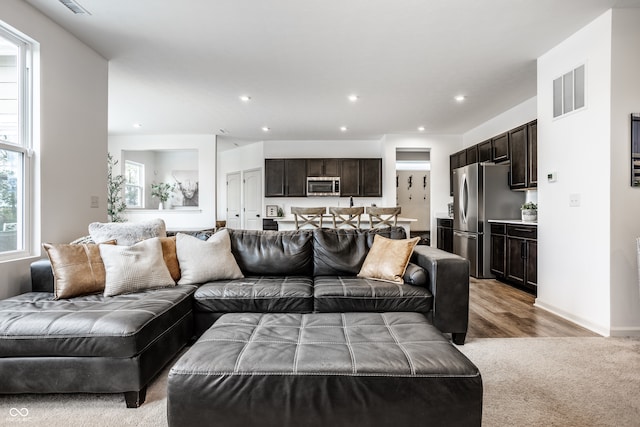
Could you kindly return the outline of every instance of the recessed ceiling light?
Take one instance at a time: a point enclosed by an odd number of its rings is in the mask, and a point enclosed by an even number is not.
[[[357,95],[353,94],[352,94],[348,96],[349,101],[354,102],[358,101],[359,97]]]
[[[270,128],[265,126],[263,128],[262,126],[262,131],[265,132],[269,132],[270,130]]]
[[[251,100],[251,97],[247,95],[242,95],[241,97],[240,95],[240,100],[244,102],[247,102]]]
[[[340,129],[341,132],[345,132],[349,129],[345,126],[341,126]]]
[[[462,102],[464,101],[466,97],[463,95],[458,95],[453,98],[458,102]]]
[[[424,126],[420,126],[416,129],[419,129],[417,130],[421,132],[425,131],[425,127]]]
[[[133,126],[135,128],[141,128],[142,126],[142,124],[140,123],[134,123]]]

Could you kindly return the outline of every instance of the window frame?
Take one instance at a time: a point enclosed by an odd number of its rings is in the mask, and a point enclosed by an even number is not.
[[[17,249],[0,252],[0,262],[15,260],[35,255],[33,252],[35,245],[33,241],[35,223],[33,205],[34,188],[33,171],[34,166],[33,137],[33,115],[34,95],[33,70],[35,43],[15,30],[9,27],[0,21],[0,36],[15,45],[18,49],[16,65],[17,69],[18,100],[18,116],[17,143],[0,141],[0,149],[21,154],[23,160],[21,181],[18,185],[18,209],[17,216],[22,225],[18,227]]]
[[[130,160],[125,160],[124,165],[124,174],[125,178],[124,187],[124,197],[125,205],[127,209],[145,209],[145,187],[146,183],[145,170],[145,165],[142,163]],[[137,188],[140,194],[140,205],[130,206],[127,202],[127,188],[131,187]],[[138,176],[140,184],[135,185],[129,183],[129,176],[127,172],[128,167],[126,166],[129,164],[138,168]]]

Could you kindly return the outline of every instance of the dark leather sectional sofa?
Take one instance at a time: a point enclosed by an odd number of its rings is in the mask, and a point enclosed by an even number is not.
[[[53,301],[53,276],[48,260],[32,263],[32,291],[0,302],[0,393],[124,393],[128,407],[137,407],[143,402],[147,385],[186,344],[203,333],[224,313],[239,312],[307,313],[316,312],[420,312],[442,333],[451,334],[452,342],[464,344],[468,323],[469,277],[467,260],[432,247],[416,246],[404,279],[419,285],[393,283],[356,277],[377,233],[390,238],[405,238],[404,228],[392,227],[387,229],[365,230],[324,229],[274,232],[266,231],[230,230],[232,252],[245,278],[212,282],[194,286],[184,285],[110,297],[92,295]]]

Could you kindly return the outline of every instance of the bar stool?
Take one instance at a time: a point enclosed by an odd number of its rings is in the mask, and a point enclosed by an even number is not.
[[[333,218],[333,224],[334,228],[347,227],[360,228],[360,218],[364,211],[364,207],[329,207],[329,212]]]
[[[322,228],[322,224],[323,216],[326,212],[326,207],[291,207],[291,212],[294,216],[295,222],[295,226],[296,230],[297,230],[307,225],[313,228]]]
[[[401,211],[401,207],[373,207],[367,207],[366,211],[369,216],[369,220],[370,228],[377,228],[395,226],[397,225],[397,218]]]

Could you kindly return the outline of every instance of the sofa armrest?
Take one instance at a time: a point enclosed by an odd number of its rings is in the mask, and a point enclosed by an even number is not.
[[[427,271],[429,278],[429,287],[434,297],[433,310],[433,324],[442,332],[452,334],[453,341],[457,344],[463,344],[468,327],[469,307],[469,261],[463,257],[429,246],[419,245],[415,247],[410,261],[419,265]]]
[[[34,292],[54,292],[54,277],[50,261],[47,258],[33,262],[30,266],[32,290]]]

